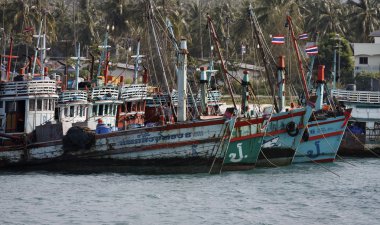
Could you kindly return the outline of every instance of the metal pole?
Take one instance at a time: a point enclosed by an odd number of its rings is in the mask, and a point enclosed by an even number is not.
[[[332,71],[333,79],[333,90],[337,89],[336,88],[336,50],[337,46],[335,46],[334,49],[333,64],[333,73]]]
[[[178,82],[178,110],[177,119],[180,123],[187,120],[186,116],[187,112],[187,84],[187,53],[188,55],[187,48],[187,43],[185,39],[182,39],[180,43],[180,51],[178,55],[178,72],[177,76]]]
[[[338,57],[338,75],[339,79],[341,76],[340,71],[341,57],[341,50],[340,52],[341,44],[341,40],[339,37],[339,42]]]

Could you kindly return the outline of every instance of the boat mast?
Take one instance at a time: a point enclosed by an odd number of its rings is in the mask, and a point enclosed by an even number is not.
[[[201,110],[203,115],[208,115],[207,109],[208,97],[208,90],[207,92],[208,86],[208,82],[206,69],[205,67],[201,67],[200,70],[201,70],[200,77],[201,101]]]
[[[278,104],[277,101],[275,93],[274,86],[272,82],[269,65],[268,59],[264,51],[264,41],[259,33],[259,25],[256,23],[255,16],[252,5],[250,3],[249,8],[249,18],[251,25],[251,27],[253,27],[256,38],[259,45],[260,53],[261,54],[264,65],[265,71],[270,88],[271,93],[274,106],[276,111],[279,112]]]
[[[10,40],[10,50],[9,55],[4,55],[1,57],[9,59],[8,60],[8,62],[6,72],[6,77],[7,81],[10,81],[10,76],[11,66],[11,62],[12,58],[18,58],[18,56],[14,56],[12,55],[13,51],[13,38],[11,35]]]
[[[223,58],[221,54],[219,43],[216,33],[211,17],[208,14],[207,16],[208,22],[210,29],[211,35],[215,43],[216,49],[218,53],[220,61],[221,61],[222,73],[227,84],[227,88],[231,97],[235,110],[237,108],[236,104],[232,90],[232,86],[228,76],[227,75],[227,69],[223,60]]]
[[[178,71],[177,75],[178,83],[178,104],[177,121],[182,122],[186,121],[187,110],[187,53],[188,55],[187,44],[186,39],[181,39],[179,49],[180,50],[178,56]]]
[[[102,61],[106,58],[105,63],[106,63],[104,72],[107,72],[108,70],[108,59],[109,55],[108,52],[108,48],[112,46],[108,46],[108,43],[109,27],[110,29],[109,25],[107,25],[104,42],[102,46],[98,46],[99,48],[103,48],[103,49],[100,60],[99,61],[98,70],[96,75],[94,78],[94,79],[97,84],[97,80],[100,75],[101,71],[101,65]],[[104,84],[108,83],[107,82],[106,79],[107,74],[104,74]],[[112,31],[114,28],[114,26],[112,26]]]
[[[319,65],[318,68],[318,77],[316,83],[317,81],[317,91],[316,89],[317,99],[315,105],[315,110],[321,110],[323,105],[323,101],[324,85],[325,84],[324,75],[325,66],[323,65]]]
[[[243,72],[243,78],[241,83],[242,87],[242,101],[241,114],[247,114],[249,110],[249,105],[248,101],[249,95],[249,77],[248,72],[249,71],[245,70]]]
[[[310,61],[306,77],[307,77],[307,80],[308,90],[311,90],[312,88],[311,80],[312,76],[312,74],[314,63],[316,56],[316,54],[315,56],[314,54],[310,56]],[[317,33],[316,40],[316,45],[318,41],[319,33]]]
[[[36,65],[38,52],[38,48],[40,43],[41,32],[42,30],[42,26],[44,19],[42,18],[40,23],[39,30],[37,38],[37,46],[35,50],[34,60],[33,61],[32,76],[34,76],[35,69]]]
[[[44,31],[42,37],[42,49],[40,49],[41,51],[41,55],[40,59],[41,63],[41,73],[42,79],[46,78],[44,77],[45,73],[45,65],[46,49],[46,12],[44,12]]]
[[[279,88],[278,95],[280,102],[279,109],[280,111],[278,112],[282,112],[285,111],[285,57],[283,56],[279,56],[278,74],[278,82]]]
[[[140,59],[145,56],[141,55],[140,54],[140,39],[138,39],[137,47],[136,51],[136,55],[132,56],[132,58],[135,58],[134,71],[133,83],[136,84],[137,84],[138,76],[138,72],[140,60]],[[127,67],[127,64],[126,65]]]
[[[80,43],[78,43],[77,51],[76,55],[78,56],[74,57],[71,58],[76,60],[76,66],[75,70],[76,68],[75,84],[75,90],[78,90],[79,89],[78,85],[79,81],[79,77],[80,63],[81,58],[80,53]]]
[[[162,70],[162,75],[164,79],[164,80],[168,95],[169,95],[169,100],[170,106],[176,117],[176,111],[174,105],[173,103],[172,105],[172,94],[170,90],[169,85],[167,78],[165,69],[164,68],[164,64],[162,60],[162,57],[159,45],[158,43],[156,31],[153,23],[154,13],[153,7],[152,0],[150,0],[149,3],[149,8],[148,12],[149,16],[149,20],[152,30],[152,31],[154,37],[155,45],[159,58]]]
[[[302,62],[299,51],[299,49],[295,36],[293,28],[292,20],[290,16],[287,16],[287,21],[291,34],[292,40],[295,50],[297,57],[299,68],[299,72],[301,73],[302,83],[304,90],[305,96],[305,100],[308,101],[309,99],[309,94],[306,80]]]

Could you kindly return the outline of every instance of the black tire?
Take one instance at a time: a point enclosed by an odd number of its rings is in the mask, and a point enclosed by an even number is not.
[[[294,137],[298,135],[299,133],[299,129],[296,124],[296,123],[292,121],[290,122],[286,125],[286,130],[289,136]]]

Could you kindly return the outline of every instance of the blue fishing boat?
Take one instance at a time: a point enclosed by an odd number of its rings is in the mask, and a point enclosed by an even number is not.
[[[312,112],[312,108],[309,106],[298,108],[292,107],[294,108],[287,109],[285,105],[285,56],[279,56],[279,63],[277,64],[270,53],[258,21],[254,13],[251,4],[249,10],[249,18],[257,41],[259,46],[264,46],[259,48],[260,54],[265,70],[265,72],[273,100],[274,107],[269,107],[269,110],[264,110],[264,116],[266,120],[263,125],[265,132],[261,150],[256,165],[257,167],[278,166],[283,166],[291,164],[297,149],[300,143],[306,126]],[[276,65],[277,69],[277,81],[273,82],[273,65]],[[303,83],[303,88],[306,95],[307,95],[307,90],[305,78],[302,75]],[[277,83],[277,99],[275,95],[274,83]],[[298,59],[299,58],[298,47],[295,47]],[[293,27],[289,26],[290,30]]]
[[[332,162],[336,159],[337,152],[341,142],[351,114],[351,109],[343,109],[338,106],[334,109],[329,105],[323,105],[323,97],[325,81],[324,80],[324,66],[320,65],[318,69],[318,74],[316,96],[315,109],[311,118],[303,135],[301,143],[297,150],[293,163],[310,162]]]

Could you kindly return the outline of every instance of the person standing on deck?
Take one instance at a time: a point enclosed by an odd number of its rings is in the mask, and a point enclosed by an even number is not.
[[[111,132],[111,128],[109,127],[105,124],[104,124],[102,119],[98,119],[98,123],[96,127],[96,134],[106,134]]]

